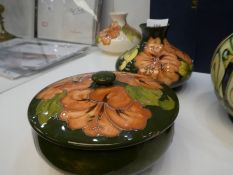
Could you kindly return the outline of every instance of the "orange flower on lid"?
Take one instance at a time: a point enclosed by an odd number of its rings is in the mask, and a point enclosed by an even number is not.
[[[146,126],[147,120],[151,117],[151,113],[149,109],[144,108],[141,104],[133,100],[127,93],[124,88],[119,86],[113,87],[104,87],[93,90],[88,89],[83,91],[77,90],[71,91],[67,96],[63,98],[61,102],[64,107],[64,111],[60,114],[60,119],[66,121],[69,128],[74,129],[82,129],[86,135],[94,137],[98,136],[102,136],[113,137],[119,135],[122,130],[129,130],[142,129]]]

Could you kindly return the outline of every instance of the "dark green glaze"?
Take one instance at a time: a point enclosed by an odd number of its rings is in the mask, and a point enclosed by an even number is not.
[[[178,114],[179,108],[179,103],[176,95],[172,89],[162,84],[160,88],[155,88],[158,84],[152,89],[145,86],[136,86],[133,84],[128,84],[121,79],[119,79],[119,75],[124,76],[133,76],[132,82],[135,79],[141,83],[150,82],[147,78],[140,75],[141,79],[136,78],[136,74],[122,73],[114,72],[116,79],[110,84],[105,85],[99,84],[94,81],[90,81],[90,87],[93,91],[105,88],[109,89],[113,86],[124,90],[133,101],[139,102],[146,111],[150,110],[151,116],[147,121],[146,128],[139,130],[123,130],[119,135],[112,137],[99,136],[93,137],[87,136],[82,129],[70,129],[65,122],[58,118],[59,114],[63,109],[61,100],[68,95],[70,91],[63,90],[63,91],[48,99],[38,99],[38,94],[33,98],[28,109],[28,118],[33,130],[34,142],[39,153],[53,166],[65,172],[81,175],[100,175],[135,174],[151,166],[168,148],[172,141],[174,130],[173,124]],[[61,87],[61,82],[72,83],[68,85],[75,85],[87,75],[94,79],[101,77],[104,73],[100,72],[91,77],[90,74],[84,74],[65,79],[47,87],[37,94],[44,92],[52,87]],[[104,72],[110,77],[112,77],[113,72]],[[39,118],[42,114],[42,119]]]
[[[120,56],[117,60],[115,67],[117,71],[121,71],[133,73],[137,73],[138,70],[135,66],[135,61],[134,59],[128,62],[124,69],[121,70],[120,68],[124,61],[125,61],[124,54]]]
[[[182,77],[182,76],[179,77],[181,78],[170,86],[170,87],[174,89],[178,88],[178,87],[183,85],[187,80],[189,80],[192,74],[193,68],[193,66],[191,66],[187,72],[187,74],[186,75]]]
[[[146,169],[153,165],[161,156],[167,149],[171,143],[173,138],[174,132],[174,127],[171,127],[161,134],[155,138],[151,140],[144,143],[132,146],[126,148],[111,150],[101,150],[97,151],[91,150],[82,150],[63,147],[57,144],[53,144],[50,142],[37,135],[37,133],[33,132],[34,140],[37,150],[40,154],[49,164],[58,169],[72,174],[83,175],[116,175],[120,174],[125,175],[134,175]]]
[[[232,116],[229,114],[228,114],[231,121],[233,124],[233,116]]]
[[[98,72],[92,75],[92,80],[99,85],[108,85],[113,83],[116,77],[114,73],[109,71],[102,71]]]
[[[161,41],[163,45],[163,43],[166,38],[168,26],[162,27],[148,27],[147,28],[146,23],[144,23],[140,25],[140,27],[142,31],[142,39],[139,45],[138,45],[119,56],[117,60],[115,65],[115,69],[118,71],[128,72],[135,73],[139,73],[139,68],[135,65],[136,63],[135,58],[141,53],[139,52],[143,52],[148,40],[151,38],[155,39],[156,38],[160,38]],[[189,79],[192,73],[193,69],[193,64],[190,64],[186,62],[183,58],[178,57],[178,61],[179,60],[181,64],[178,71],[177,70],[176,74],[179,75],[179,79],[171,84],[170,87],[173,88],[180,86]],[[137,50],[137,54],[135,56],[134,52],[132,53],[132,50]],[[128,59],[130,56],[130,60]]]
[[[141,143],[154,138],[161,134],[168,128],[172,125],[178,114],[179,108],[179,103],[176,95],[172,89],[165,85],[160,85],[163,87],[159,90],[155,90],[155,94],[153,96],[153,91],[150,89],[139,87],[137,88],[143,90],[142,93],[137,92],[140,97],[136,97],[134,93],[130,96],[143,104],[145,108],[150,110],[152,114],[151,118],[148,119],[146,127],[142,130],[136,130],[122,131],[119,136],[113,137],[103,137],[105,136],[91,137],[85,135],[82,129],[77,129],[73,130],[68,127],[66,122],[61,120],[58,118],[59,112],[63,108],[55,109],[50,106],[55,102],[48,100],[49,107],[45,106],[41,106],[42,100],[40,100],[35,97],[32,100],[28,109],[28,118],[31,125],[36,132],[42,137],[50,141],[63,146],[68,147],[83,149],[112,149],[125,147]],[[122,82],[115,80],[111,85],[117,86],[121,86],[130,89],[131,93],[135,90],[136,86],[132,87]],[[53,114],[53,116],[49,115],[45,122],[46,123],[41,123],[39,114],[43,113],[48,114]],[[101,85],[96,85],[92,84],[90,88],[101,88]],[[58,94],[52,99],[57,99],[59,96],[64,97]],[[159,98],[155,101],[154,99],[150,102],[150,98],[155,98]],[[45,110],[38,112],[38,107]],[[60,106],[55,100],[56,106]],[[42,103],[47,105],[47,101]],[[48,112],[51,107],[52,112]],[[63,91],[62,94],[68,94]],[[158,91],[160,95],[156,95]],[[86,74],[78,76],[81,77]],[[108,74],[112,76],[109,72]]]
[[[166,38],[168,26],[160,27],[148,27],[147,28],[146,23],[142,23],[144,24],[140,24],[140,27],[142,31],[142,39],[141,44],[142,44],[147,41],[150,37],[156,38],[157,37],[161,38],[163,40],[165,38]]]

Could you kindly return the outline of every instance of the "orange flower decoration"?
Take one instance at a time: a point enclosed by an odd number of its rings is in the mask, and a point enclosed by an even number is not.
[[[85,74],[85,76],[81,77],[75,77],[67,78],[63,80],[57,82],[48,87],[44,90],[38,94],[37,98],[45,100],[53,98],[55,95],[61,93],[65,90],[68,92],[72,90],[78,89],[80,90],[85,89],[89,87],[90,87],[91,83],[93,82],[91,78],[91,74]]]
[[[112,39],[117,38],[119,36],[121,28],[119,24],[117,22],[113,22],[111,25],[99,33],[100,41],[105,45],[110,45]]]
[[[67,95],[61,99],[60,103],[63,105],[63,109],[59,116],[59,120],[65,121],[70,129],[82,129],[87,136],[94,137],[100,136],[115,137],[125,130],[140,130],[145,128],[148,120],[152,115],[150,110],[145,108],[142,104],[136,101],[129,96],[124,86],[101,86],[96,89],[91,88],[92,81],[90,73],[79,77],[73,77],[58,82],[50,86],[41,92],[37,97],[37,98],[45,100],[53,98],[57,94],[62,92],[65,90]],[[143,86],[149,88],[154,88],[156,89],[161,88],[160,84],[148,77],[141,75],[121,73],[115,73],[117,80],[121,82],[126,83],[132,86]]]
[[[102,136],[113,137],[119,135],[122,130],[127,130],[142,129],[146,127],[147,119],[151,117],[151,112],[147,109],[143,108],[141,104],[132,100],[123,87],[117,86],[119,87],[105,87],[94,90],[89,89],[80,91],[81,90],[75,90],[70,92],[61,102],[64,107],[64,111],[60,114],[60,119],[66,121],[69,128],[74,129],[82,129],[86,135],[94,137],[98,136]]]
[[[126,83],[132,86],[142,86],[147,88],[156,89],[160,89],[161,87],[161,85],[156,81],[149,77],[147,77],[143,75],[130,73],[126,73],[122,72],[123,73],[115,73],[116,77],[116,78],[118,81]],[[126,75],[124,76],[121,75]]]
[[[191,65],[192,61],[190,57],[186,54],[174,47],[165,39],[161,42],[160,38],[150,38],[146,44],[142,53],[141,51],[140,53],[135,59],[136,62],[135,65],[138,69],[138,73],[152,77],[152,78],[160,81],[166,83],[164,84],[170,85],[175,82],[178,81],[179,77],[180,76],[176,73],[179,71],[180,62],[178,59],[178,57],[183,59]]]

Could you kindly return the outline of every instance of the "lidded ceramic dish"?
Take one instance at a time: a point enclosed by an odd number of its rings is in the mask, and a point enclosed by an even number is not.
[[[78,174],[93,174],[89,171],[98,172],[102,174],[118,171],[127,175],[125,171],[130,166],[134,167],[131,173],[144,169],[164,153],[164,152],[170,144],[172,139],[172,126],[178,114],[179,108],[179,104],[176,94],[167,86],[159,83],[148,77],[142,75],[120,72],[114,72],[102,71],[102,72],[83,74],[63,79],[50,85],[41,91],[34,97],[29,106],[28,113],[28,119],[33,129],[38,147],[48,160],[57,167],[65,171]],[[97,160],[100,155],[101,159]],[[142,154],[144,156],[136,156]]]
[[[219,100],[226,110],[231,118],[232,122],[233,120],[233,34],[231,34],[220,43],[216,49],[213,55],[211,63],[211,74],[212,82],[214,86],[215,90],[215,92]]]

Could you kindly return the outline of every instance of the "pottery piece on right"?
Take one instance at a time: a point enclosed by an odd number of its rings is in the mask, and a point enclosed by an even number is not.
[[[166,38],[167,26],[161,27],[147,27],[145,23],[140,25],[142,32],[142,39],[139,45],[129,50],[119,57],[116,63],[116,68],[118,71],[122,71],[136,73],[148,76],[165,84],[173,88],[177,87],[183,84],[187,80],[188,80],[192,72],[193,62],[191,58],[185,53],[179,49],[173,46]]]
[[[212,58],[211,65],[211,74],[212,82],[214,86],[215,90],[215,92],[219,100],[223,105],[228,113],[231,117],[231,118],[233,122],[233,32],[231,35],[226,38],[219,44],[214,53]]]

